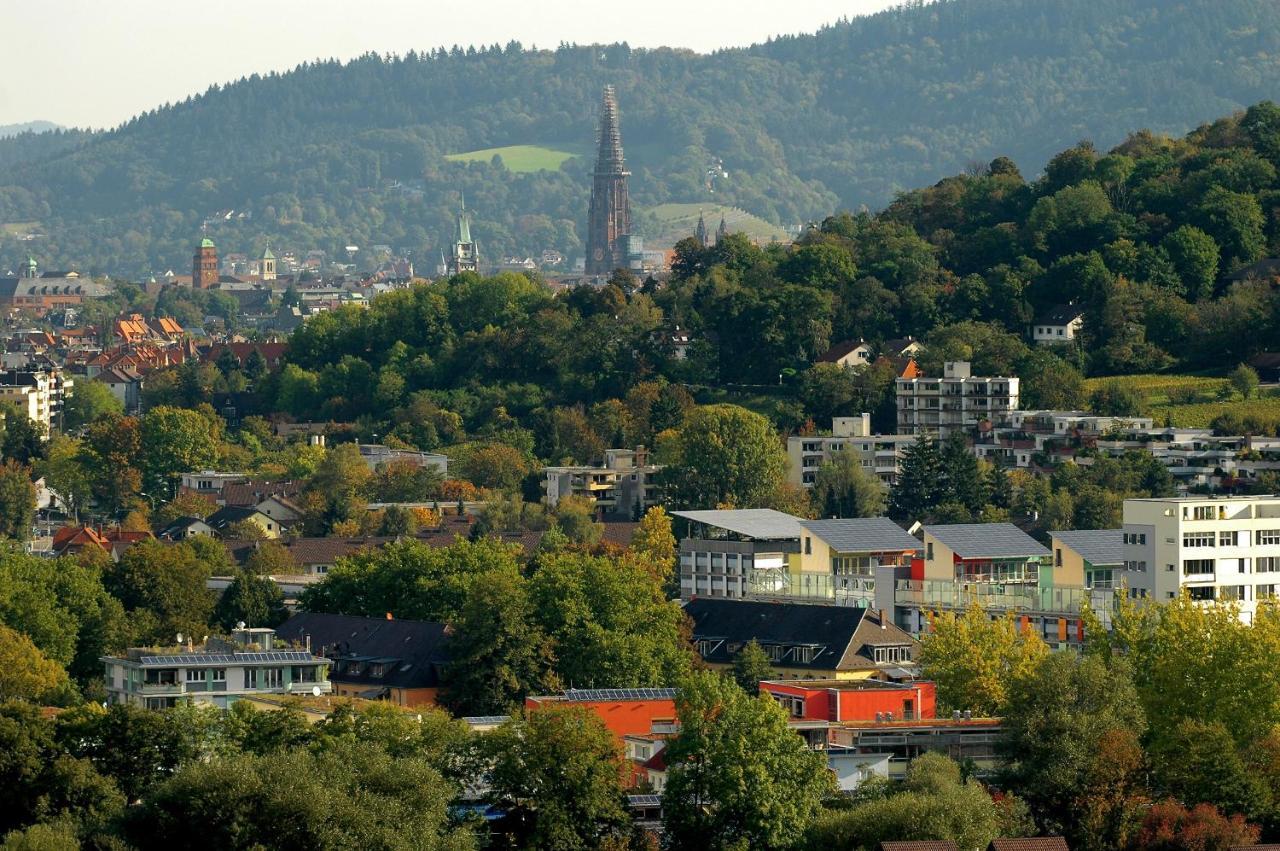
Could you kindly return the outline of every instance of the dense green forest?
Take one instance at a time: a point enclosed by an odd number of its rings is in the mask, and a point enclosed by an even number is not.
[[[632,50],[624,44],[534,49],[515,44],[309,64],[289,73],[253,77],[147,113],[107,133],[23,136],[0,143],[0,258],[35,250],[45,264],[128,274],[187,266],[191,239],[203,220],[227,209],[248,214],[215,223],[211,233],[225,250],[259,251],[270,238],[273,245],[340,252],[341,245],[382,243],[411,250],[427,266],[437,254],[463,191],[476,216],[475,232],[488,256],[553,248],[579,252],[590,163],[578,156],[554,172],[512,173],[496,162],[448,162],[446,155],[527,143],[579,150],[590,144],[601,85],[618,86],[635,201],[642,208],[665,202],[725,202],[789,227],[838,209],[881,206],[903,190],[1003,154],[1022,164],[1042,162],[1066,141],[1087,137],[1108,148],[1135,127],[1174,133],[1273,95],[1280,80],[1280,12],[1265,0],[1057,0],[952,0],[903,8],[834,25],[818,33],[705,56],[678,50]],[[720,158],[729,176],[706,186],[707,164]],[[19,242],[31,230],[44,235],[38,242]]]

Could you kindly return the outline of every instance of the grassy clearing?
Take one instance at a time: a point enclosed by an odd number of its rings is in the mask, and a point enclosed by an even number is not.
[[[744,233],[751,239],[766,243],[775,239],[788,242],[792,237],[785,230],[741,209],[714,204],[684,203],[669,203],[645,209],[642,214],[646,241],[659,245],[672,245],[680,239],[694,234],[699,215],[703,215],[709,232],[714,233],[723,215],[728,231]]]
[[[12,222],[0,224],[0,233],[20,236],[40,229],[40,222]]]
[[[1181,375],[1164,375],[1148,374],[1139,375],[1093,378],[1085,381],[1085,392],[1090,394],[1101,386],[1117,383],[1137,390],[1146,398],[1149,405],[1161,407],[1188,407],[1213,400],[1227,384],[1226,379]]]
[[[1151,408],[1151,415],[1158,424],[1163,424],[1168,416],[1174,426],[1186,428],[1208,428],[1213,419],[1222,414],[1232,414],[1243,419],[1250,418],[1261,421],[1280,421],[1280,397],[1272,396],[1247,400],[1175,405],[1156,405]]]
[[[496,155],[501,157],[505,168],[514,173],[531,173],[541,171],[556,171],[568,160],[578,156],[576,153],[556,148],[531,145],[515,145],[454,154],[446,156],[446,160],[456,162],[488,162]]]

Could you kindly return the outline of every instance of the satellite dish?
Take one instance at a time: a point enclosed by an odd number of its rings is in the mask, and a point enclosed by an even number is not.
[[[322,692],[321,688],[317,685],[312,687],[312,695],[317,698],[321,696]]]

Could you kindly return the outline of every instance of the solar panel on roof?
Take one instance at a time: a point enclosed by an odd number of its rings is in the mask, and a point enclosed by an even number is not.
[[[673,688],[635,688],[633,689],[569,689],[564,692],[564,699],[568,701],[583,702],[602,702],[624,700],[655,700],[674,699],[678,691]]]

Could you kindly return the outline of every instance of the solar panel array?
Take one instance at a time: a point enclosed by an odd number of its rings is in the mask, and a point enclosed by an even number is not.
[[[636,808],[652,808],[661,806],[661,796],[654,794],[647,794],[645,795],[631,795],[627,796],[629,806]]]
[[[637,688],[635,689],[569,689],[564,692],[564,697],[566,701],[589,702],[602,702],[624,700],[654,700],[675,699],[678,690],[674,688]]]
[[[148,656],[141,657],[140,664],[144,666],[191,666],[207,664],[224,665],[247,663],[252,664],[278,662],[305,662],[312,661],[314,657],[307,651],[270,651],[264,652],[225,654],[212,654],[208,653]]]
[[[1020,558],[1051,555],[1048,550],[1012,523],[991,523],[987,524],[963,524],[928,526],[924,530],[963,558]]]
[[[475,726],[481,726],[498,725],[511,720],[511,715],[489,715],[487,716],[467,716],[462,719],[465,723]]]

